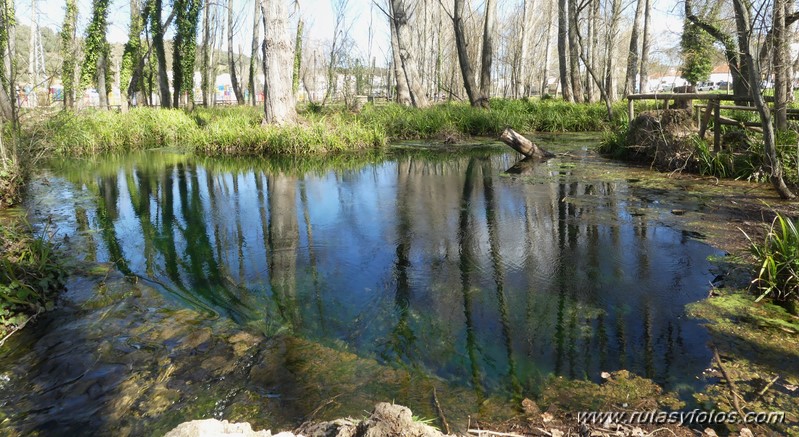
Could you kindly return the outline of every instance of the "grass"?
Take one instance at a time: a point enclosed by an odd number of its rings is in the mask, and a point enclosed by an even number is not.
[[[447,103],[422,109],[408,108],[395,104],[377,106],[367,105],[362,112],[355,114],[340,108],[310,108],[300,112],[300,122],[285,126],[261,125],[262,113],[260,108],[244,106],[216,108],[198,108],[190,112],[147,108],[137,108],[125,113],[102,111],[62,112],[44,123],[44,129],[47,133],[42,140],[49,149],[61,154],[91,155],[109,152],[122,152],[167,147],[197,152],[206,155],[228,154],[233,155],[309,155],[333,152],[354,151],[380,147],[393,140],[422,139],[456,140],[468,136],[496,136],[507,126],[521,132],[543,131],[551,132],[607,130],[613,125],[605,119],[604,105],[596,104],[574,104],[556,100],[510,100],[494,99],[489,110],[473,108],[464,103]],[[622,118],[623,109],[620,103],[615,112]]]
[[[64,270],[53,252],[53,243],[47,238],[47,229],[39,236],[35,236],[29,224],[18,218],[8,218],[0,221],[0,337],[4,337],[6,332],[24,324],[31,314],[35,314],[51,307],[54,293],[62,286],[64,278]]]
[[[759,267],[758,276],[753,282],[760,294],[756,301],[768,296],[777,301],[799,300],[799,232],[794,221],[777,213],[762,243],[752,242],[751,251],[755,257]]]

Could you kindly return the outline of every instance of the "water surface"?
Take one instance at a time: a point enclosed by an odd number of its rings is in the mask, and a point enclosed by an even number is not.
[[[684,316],[684,304],[706,297],[711,276],[707,257],[718,252],[662,218],[669,215],[652,191],[641,188],[616,165],[602,161],[565,136],[545,145],[570,154],[546,162],[517,165],[513,174],[505,173],[518,159],[500,147],[474,147],[453,155],[423,149],[395,150],[385,157],[337,158],[330,163],[260,159],[203,159],[161,152],[114,156],[90,162],[54,162],[47,177],[49,194],[33,201],[39,217],[49,216],[61,237],[81,242],[79,256],[91,261],[114,263],[123,274],[156,287],[177,308],[190,308],[261,332],[268,337],[285,334],[414,373],[431,376],[483,396],[534,397],[550,375],[597,380],[601,372],[626,369],[652,379],[669,389],[690,393],[710,359],[705,328]]]

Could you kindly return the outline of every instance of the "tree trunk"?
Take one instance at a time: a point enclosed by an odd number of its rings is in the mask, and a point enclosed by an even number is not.
[[[651,11],[650,0],[644,0],[645,4],[644,13],[644,21],[641,52],[639,82],[639,92],[644,93],[648,92],[648,62],[650,46],[650,35],[649,37],[650,19]]]
[[[641,23],[644,6],[644,0],[637,0],[636,4],[635,15],[631,33],[631,37],[629,47],[625,80],[625,84],[623,94],[625,97],[630,94],[634,94],[635,92],[636,77],[638,74],[638,60],[639,62],[638,48],[639,30]]]
[[[418,66],[415,56],[415,51],[410,26],[410,8],[405,4],[405,0],[390,0],[392,15],[392,20],[391,24],[395,27],[399,52],[399,59],[401,63],[401,71],[405,76],[409,91],[411,101],[414,107],[420,108],[428,106],[428,100],[421,85],[421,81],[418,76]]]
[[[174,36],[172,49],[173,61],[172,65],[173,71],[173,98],[172,107],[176,108],[180,108],[180,98],[182,93],[184,78],[184,73],[182,69],[182,57],[181,48],[184,42],[182,32],[177,31]],[[181,16],[185,14],[186,4],[186,0],[173,0],[173,10],[177,11],[179,27],[181,22]]]
[[[535,0],[523,0],[522,26],[520,34],[520,52],[518,72],[516,78],[516,98],[522,98],[526,96],[526,85],[528,82],[528,73],[527,68],[529,61],[529,41],[532,28],[531,17],[535,4]]]
[[[587,67],[596,70],[597,59],[599,59],[598,54],[599,14],[599,0],[590,0],[588,26],[588,34],[589,46],[587,50]],[[586,85],[587,99],[591,103],[598,101],[594,82],[589,79]]]
[[[236,66],[233,48],[233,13],[232,0],[228,0],[228,30],[227,36],[228,42],[227,52],[228,54],[228,64],[231,82],[232,87],[238,104],[240,105],[244,104],[244,98],[238,79],[236,72]]]
[[[249,66],[248,88],[250,96],[250,102],[253,106],[257,106],[256,84],[257,70],[257,59],[259,34],[260,16],[260,0],[254,0],[253,25],[253,31],[251,43],[251,54]],[[297,84],[293,87],[295,94],[299,78],[298,76],[292,81]],[[302,27],[302,21],[300,18],[299,22],[299,26]]]
[[[160,103],[162,108],[169,108],[171,104],[171,96],[167,72],[167,65],[164,44],[164,29],[161,20],[162,0],[154,0],[154,6],[152,12],[151,24],[153,35],[153,45],[155,49],[158,65],[158,78],[160,93]]]
[[[569,24],[568,36],[570,71],[570,77],[573,99],[576,102],[584,102],[583,89],[579,66],[580,56],[576,33],[578,30],[578,16],[577,0],[569,0],[568,10]]]
[[[211,7],[211,0],[205,0],[204,14],[203,19],[202,53],[201,70],[202,102],[203,106],[208,108],[209,104],[210,63],[211,39],[210,19]]]
[[[298,91],[302,64],[302,55],[304,22],[301,17],[298,22],[295,39],[293,71],[292,80],[292,91],[295,95]]]
[[[62,79],[65,109],[73,109],[75,102],[75,94],[76,72],[77,63],[75,59],[78,56],[75,49],[77,36],[77,14],[78,12],[76,0],[67,0],[65,16],[61,34],[63,63],[62,68]]]
[[[480,93],[482,97],[481,106],[485,108],[489,108],[489,101],[491,94],[491,73],[493,53],[493,36],[496,23],[496,2],[493,0],[486,0],[486,7],[484,26],[482,51],[481,60]]]
[[[615,101],[617,97],[617,85],[615,77],[614,53],[613,53],[616,43],[616,37],[618,33],[618,24],[621,14],[621,0],[612,0],[611,11],[611,18],[608,33],[606,47],[606,64],[604,82],[604,91],[609,102]]]
[[[788,126],[787,119],[788,90],[790,85],[790,77],[788,76],[789,66],[789,54],[788,35],[786,27],[786,8],[789,3],[785,0],[774,0],[773,25],[773,42],[774,94],[775,116],[775,127],[777,131],[786,130]]]
[[[264,30],[263,55],[263,65],[265,77],[264,100],[265,123],[274,124],[282,124],[293,123],[296,118],[296,105],[294,95],[291,89],[291,70],[286,67],[292,63],[291,44],[287,31],[288,14],[282,1],[261,0],[261,6]]]
[[[750,97],[754,102],[760,115],[766,159],[767,163],[770,168],[770,179],[778,194],[784,199],[791,199],[795,197],[783,180],[782,166],[776,151],[776,146],[773,126],[771,120],[771,114],[757,85],[750,87]],[[752,29],[748,4],[744,4],[744,0],[733,0],[738,34],[739,46],[742,57],[742,64],[746,66],[746,74],[751,84],[758,84],[760,79],[760,72],[752,57],[749,41]]]
[[[482,101],[483,97],[479,93],[474,77],[474,73],[468,55],[467,45],[463,21],[463,12],[464,0],[454,0],[454,27],[457,52],[461,71],[465,88],[471,104],[474,107],[479,107],[483,105]]]
[[[108,101],[108,94],[106,82],[107,57],[107,53],[105,49],[101,49],[96,62],[96,76],[97,90],[99,97],[99,106],[101,110],[109,110]]]
[[[547,8],[546,21],[547,25],[546,40],[544,51],[544,58],[540,94],[542,97],[548,93],[548,82],[549,68],[551,60],[551,45],[553,25],[552,8],[551,5]]]
[[[574,101],[571,88],[569,73],[567,38],[568,38],[567,0],[558,0],[558,50],[559,72],[559,76],[563,100],[570,102]]]
[[[396,86],[396,99],[399,104],[405,106],[411,106],[412,104],[409,90],[405,75],[401,71],[402,67],[401,65],[399,44],[396,29],[393,24],[393,22],[390,22],[391,43],[392,47],[392,60]],[[390,21],[393,19],[389,18]]]

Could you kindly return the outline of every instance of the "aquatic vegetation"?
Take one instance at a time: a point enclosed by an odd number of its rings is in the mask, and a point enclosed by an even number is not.
[[[64,270],[54,253],[52,243],[47,237],[47,229],[38,236],[34,236],[31,227],[21,219],[11,218],[0,221],[0,334],[24,323],[30,314],[39,312],[52,305],[53,292],[60,288],[64,279]]]
[[[787,217],[778,214],[772,222],[763,242],[759,243],[752,242],[751,251],[757,260],[759,267],[758,275],[753,283],[761,294],[757,299],[758,301],[767,296],[779,301],[799,300],[799,232],[794,221]]]

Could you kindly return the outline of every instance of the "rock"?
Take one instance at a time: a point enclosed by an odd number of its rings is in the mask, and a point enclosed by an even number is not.
[[[535,416],[541,413],[538,407],[535,402],[525,397],[521,404],[524,412],[528,416]]]
[[[703,432],[703,434],[702,435],[706,437],[718,437],[717,433],[711,428],[706,428]]]
[[[370,417],[356,424],[352,419],[346,419],[329,422],[311,423],[302,425],[295,433],[308,437],[377,437],[392,436],[415,437],[444,437],[441,432],[425,424],[413,421],[411,410],[404,406],[386,403],[379,403],[375,407]]]
[[[182,423],[167,433],[164,437],[221,437],[225,436],[248,437],[273,437],[270,431],[253,431],[251,425],[247,423],[231,423],[214,419],[208,419],[206,420],[196,420]],[[293,437],[292,433],[281,433],[277,436],[284,437]]]
[[[752,431],[750,429],[746,428],[742,428],[740,432],[740,437],[754,437],[754,435]]]

